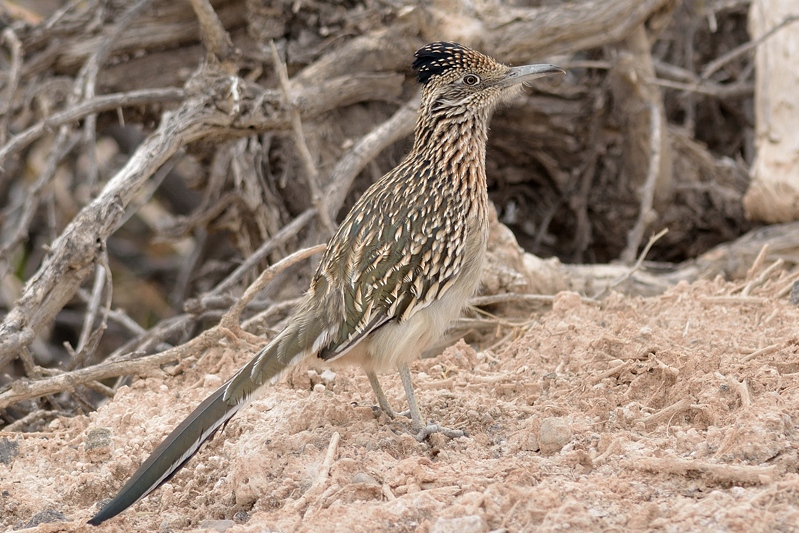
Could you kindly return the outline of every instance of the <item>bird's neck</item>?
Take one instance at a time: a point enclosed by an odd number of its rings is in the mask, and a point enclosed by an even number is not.
[[[432,120],[423,113],[417,121],[413,148],[410,157],[417,160],[425,160],[437,170],[437,174],[444,176],[454,173],[454,177],[466,182],[467,186],[485,190],[485,158],[488,124],[488,113],[476,112],[478,113],[455,114],[451,116],[439,116]]]

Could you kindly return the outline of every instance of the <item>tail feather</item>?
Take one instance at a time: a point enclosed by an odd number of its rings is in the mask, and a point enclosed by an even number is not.
[[[174,429],[135,472],[115,497],[87,523],[94,525],[98,525],[122,512],[170,479],[197,451],[204,442],[248,403],[254,393],[266,381],[271,381],[282,373],[288,366],[275,356],[277,344],[274,340],[228,381],[207,398],[178,426]],[[254,375],[253,370],[257,365],[259,371]]]

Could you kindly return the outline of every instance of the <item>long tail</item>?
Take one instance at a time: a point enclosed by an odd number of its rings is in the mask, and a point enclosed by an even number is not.
[[[204,442],[220,427],[228,421],[251,400],[254,393],[266,382],[275,382],[284,370],[299,358],[287,360],[279,336],[263,349],[228,381],[206,399],[178,426],[173,430],[136,471],[115,497],[87,523],[98,525],[123,511],[170,479],[197,451]]]

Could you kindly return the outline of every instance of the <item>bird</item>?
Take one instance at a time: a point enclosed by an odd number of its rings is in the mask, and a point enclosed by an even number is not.
[[[331,239],[288,326],[180,423],[139,467],[111,501],[100,509],[88,523],[95,526],[119,514],[174,476],[206,440],[288,369],[305,360],[331,365],[354,364],[364,368],[381,409],[392,418],[396,416],[380,386],[376,373],[397,369],[408,401],[412,432],[420,441],[437,432],[452,438],[465,433],[424,421],[415,397],[408,365],[442,335],[478,288],[488,235],[488,201],[485,165],[489,120],[497,105],[533,79],[564,70],[548,63],[510,67],[462,44],[441,41],[425,45],[417,51],[411,67],[422,89],[412,148],[404,160],[366,190],[350,210]]]

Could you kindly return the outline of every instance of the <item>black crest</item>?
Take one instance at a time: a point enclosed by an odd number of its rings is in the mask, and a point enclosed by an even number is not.
[[[424,46],[416,52],[412,67],[416,74],[417,80],[422,84],[426,84],[433,75],[441,75],[450,69],[457,68],[471,68],[486,60],[485,56],[460,44],[451,42],[435,42]]]

